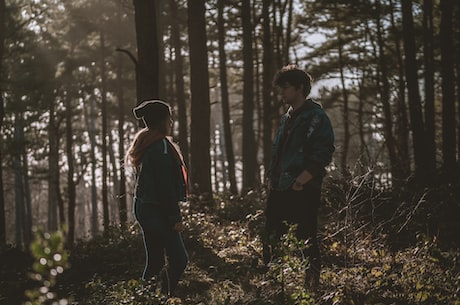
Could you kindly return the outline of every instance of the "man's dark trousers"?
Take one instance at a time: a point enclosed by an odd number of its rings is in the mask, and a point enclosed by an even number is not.
[[[317,237],[317,226],[318,210],[321,200],[321,191],[319,188],[306,186],[303,190],[297,191],[290,189],[281,191],[275,190],[271,190],[267,199],[265,212],[266,220],[265,228],[268,240],[278,240],[281,235],[286,233],[289,229],[286,223],[290,225],[296,224],[297,228],[295,233],[297,239],[308,240],[307,247],[303,250],[303,254],[309,259],[309,267],[306,271],[306,281],[309,286],[318,286],[321,265],[320,260],[320,254]],[[264,262],[268,263],[271,257],[271,253],[264,252]]]

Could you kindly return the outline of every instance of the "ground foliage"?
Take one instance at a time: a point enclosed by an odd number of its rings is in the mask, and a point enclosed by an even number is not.
[[[291,233],[283,237],[278,257],[268,266],[263,266],[261,254],[262,240],[264,191],[249,193],[242,197],[225,195],[215,197],[215,207],[203,206],[199,197],[192,197],[189,204],[183,207],[187,229],[183,235],[190,258],[190,263],[181,281],[175,298],[169,300],[159,294],[153,283],[145,283],[140,280],[145,258],[139,225],[134,224],[125,230],[115,226],[104,235],[80,242],[69,252],[67,269],[52,282],[53,299],[60,299],[60,304],[103,304],[294,304],[460,304],[460,255],[454,233],[458,226],[458,185],[442,186],[396,194],[377,187],[372,175],[367,174],[344,183],[342,178],[330,178],[326,186],[320,221],[320,236],[323,259],[320,288],[315,294],[303,288],[303,263],[296,254],[297,241]],[[0,304],[14,305],[26,302],[24,291],[40,290],[42,276],[36,276],[41,270],[32,268],[36,253],[41,253],[36,244],[32,256],[14,248],[3,249],[0,258],[2,262],[0,290]]]

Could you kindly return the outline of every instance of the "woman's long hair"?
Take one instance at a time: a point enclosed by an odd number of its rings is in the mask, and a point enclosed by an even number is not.
[[[158,130],[152,130],[148,128],[143,128],[136,134],[133,141],[130,146],[128,150],[126,161],[128,161],[138,170],[141,164],[144,153],[147,148],[152,144],[160,139],[165,137],[164,133],[163,133]]]
[[[181,172],[186,188],[186,197],[189,193],[189,184],[188,177],[187,168],[184,162],[179,146],[161,132],[157,130],[151,130],[145,127],[136,134],[132,143],[128,150],[125,160],[126,165],[129,161],[135,168],[136,172],[138,172],[140,168],[142,162],[142,158],[146,149],[152,144],[160,139],[165,138],[171,147],[173,153],[178,160],[181,166]]]

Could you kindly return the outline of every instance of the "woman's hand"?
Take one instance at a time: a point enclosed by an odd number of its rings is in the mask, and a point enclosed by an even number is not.
[[[304,186],[304,185],[300,183],[296,180],[296,182],[295,180],[292,186],[292,190],[297,191],[299,191],[303,190]]]
[[[184,231],[185,228],[183,223],[181,222],[177,222],[179,223],[175,223],[173,227],[173,230],[179,233],[183,231]]]

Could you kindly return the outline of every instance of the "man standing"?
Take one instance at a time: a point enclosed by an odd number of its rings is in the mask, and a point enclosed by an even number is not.
[[[271,164],[267,173],[269,190],[265,211],[266,221],[266,232],[269,243],[264,243],[264,261],[267,265],[271,258],[271,241],[277,241],[282,234],[286,233],[288,228],[285,223],[297,225],[296,234],[297,239],[306,240],[306,246],[303,252],[304,256],[309,258],[309,266],[307,267],[305,283],[307,289],[315,291],[318,286],[321,266],[320,259],[320,253],[317,238],[317,215],[321,200],[321,189],[326,166],[331,162],[334,149],[334,133],[329,119],[322,107],[311,99],[307,99],[311,89],[311,76],[293,65],[284,66],[275,76],[274,84],[280,91],[284,103],[290,106],[288,110],[282,117],[273,143]]]

